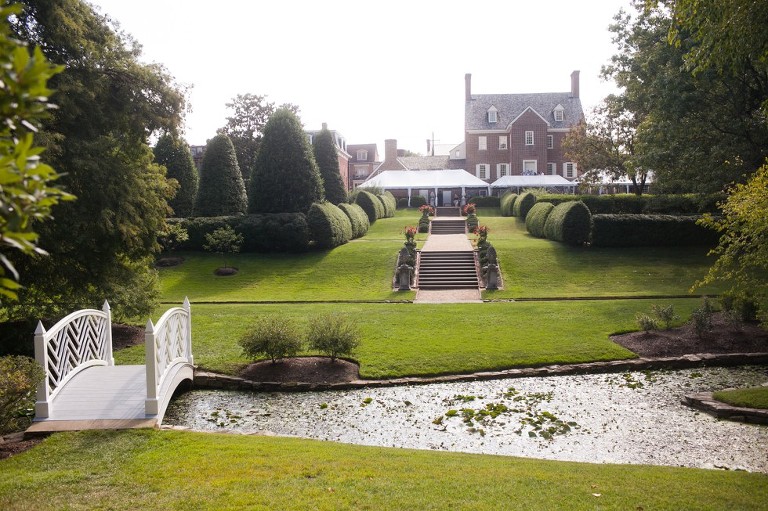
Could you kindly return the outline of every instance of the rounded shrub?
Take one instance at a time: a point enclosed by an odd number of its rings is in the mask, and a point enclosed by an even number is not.
[[[500,199],[500,203],[501,215],[505,217],[509,217],[513,216],[513,207],[518,195],[514,193],[510,192],[506,192]]]
[[[524,220],[530,210],[537,201],[536,197],[533,193],[529,192],[524,192],[514,201],[512,212],[514,216]]]
[[[544,238],[545,234],[544,230],[547,218],[555,206],[551,203],[547,202],[537,202],[528,213],[525,220],[525,224],[528,231],[532,236],[539,238]]]
[[[410,207],[414,208],[418,208],[423,205],[427,204],[427,199],[424,197],[420,195],[415,195],[417,196],[411,196],[411,198]]]
[[[338,357],[351,355],[359,345],[361,334],[358,326],[351,318],[336,314],[325,314],[311,319],[308,330],[307,339],[309,347],[322,353],[331,358],[332,363]]]
[[[342,203],[337,206],[349,217],[352,228],[352,238],[355,239],[364,236],[367,232],[370,226],[369,220],[364,210],[357,204]]]
[[[590,211],[584,203],[580,201],[563,202],[553,208],[549,214],[546,220],[544,229],[545,237],[550,240],[563,242],[574,245],[580,245],[589,241],[590,237],[592,222],[592,216]]]
[[[381,218],[389,218],[394,217],[397,207],[397,201],[395,197],[388,191],[386,191],[377,195],[377,196],[382,203],[384,207],[384,214]]]
[[[280,358],[295,356],[303,348],[302,335],[294,323],[282,316],[276,315],[262,316],[238,342],[246,355],[255,359],[265,356],[271,359],[274,364]]]
[[[359,205],[364,210],[368,217],[370,225],[372,224],[378,219],[384,217],[384,206],[381,200],[375,195],[363,190],[359,190],[355,197],[355,203]]]
[[[23,356],[5,356],[0,358],[0,399],[0,435],[26,429],[31,423],[31,414],[30,409],[34,407],[35,397],[34,392],[38,385],[45,377],[44,371],[34,359]]]
[[[329,202],[312,203],[307,216],[307,220],[311,236],[317,248],[333,248],[346,243],[352,238],[352,226],[349,217],[338,207]]]

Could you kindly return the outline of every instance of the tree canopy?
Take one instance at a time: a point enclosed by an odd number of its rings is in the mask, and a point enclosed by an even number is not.
[[[313,203],[323,200],[323,183],[311,148],[298,117],[289,109],[281,108],[274,113],[266,124],[249,192],[249,210],[254,213],[307,212]]]
[[[337,205],[347,200],[347,193],[340,172],[338,156],[332,133],[327,129],[323,129],[315,137],[313,146],[315,158],[323,181],[325,197],[331,204]]]
[[[200,184],[195,209],[195,216],[216,216],[244,214],[247,210],[247,199],[244,185],[232,143],[227,135],[219,134],[208,142],[204,155],[201,168]]]
[[[163,228],[168,210],[166,199],[172,192],[162,167],[154,163],[147,138],[158,130],[174,130],[181,123],[184,110],[184,94],[160,65],[139,63],[140,48],[137,43],[116,29],[111,21],[80,0],[21,0],[23,8],[12,25],[17,37],[39,46],[50,61],[65,66],[65,70],[51,79],[48,84],[58,91],[56,97],[59,108],[43,123],[40,136],[51,164],[63,174],[60,184],[79,199],[53,207],[54,220],[40,225],[40,245],[50,252],[50,257],[25,262],[25,291],[20,296],[19,314],[53,317],[80,307],[97,305],[108,297],[117,317],[149,314],[157,291],[157,276],[152,266],[154,254],[158,248],[157,233]]]
[[[186,142],[173,134],[167,133],[160,137],[153,151],[156,162],[166,168],[166,178],[175,179],[178,185],[174,197],[168,202],[173,211],[173,215],[177,217],[187,217],[192,216],[199,185],[199,177],[189,147]]]

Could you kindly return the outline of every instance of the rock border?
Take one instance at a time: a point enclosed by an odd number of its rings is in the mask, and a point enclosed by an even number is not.
[[[195,369],[193,387],[200,389],[252,391],[300,392],[334,390],[345,390],[442,383],[477,381],[511,378],[534,377],[631,371],[640,371],[650,369],[685,369],[706,366],[768,365],[768,352],[754,353],[712,354],[692,354],[676,357],[641,357],[633,359],[521,368],[465,374],[443,375],[428,377],[408,377],[378,380],[355,380],[347,382],[326,384],[320,383],[294,382],[287,383],[275,382],[258,382],[232,376]]]
[[[753,424],[768,424],[768,410],[738,407],[715,400],[712,392],[703,392],[694,394],[687,395],[681,400],[682,404],[686,405],[705,412],[717,418]]]

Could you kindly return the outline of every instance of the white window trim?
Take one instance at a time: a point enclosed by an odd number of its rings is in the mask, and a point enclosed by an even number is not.
[[[502,136],[499,136],[499,142],[498,149],[501,150],[507,150],[508,148],[508,139],[506,135]]]
[[[547,148],[549,149],[553,149],[554,147],[554,136],[552,135],[547,135]]]
[[[533,146],[535,142],[534,135],[534,131],[525,131],[525,145],[528,146]]]
[[[487,150],[487,136],[479,136],[478,139],[478,150],[483,151]]]
[[[564,111],[559,109],[554,111],[554,118],[556,122],[562,122],[564,119]]]
[[[575,162],[564,162],[563,165],[563,177],[571,179],[578,177],[578,173],[577,166]],[[570,165],[570,170],[569,168]]]
[[[368,151],[362,149],[357,151],[357,160],[360,161],[367,161]]]
[[[557,175],[557,167],[556,163],[548,162],[547,165],[547,170],[549,175]]]
[[[480,179],[488,179],[488,174],[490,167],[488,164],[482,163],[476,165],[476,176]],[[481,176],[481,167],[484,172],[485,172],[485,176]]]
[[[498,163],[497,166],[497,177],[500,178],[505,176],[510,175],[510,164],[506,163]]]
[[[523,163],[523,175],[525,175],[526,169],[526,164],[529,163],[533,163],[533,170],[534,174],[538,174],[538,160],[523,160],[522,165]]]
[[[491,123],[496,123],[498,122],[498,118],[497,113],[495,110],[489,110],[487,113],[488,122]]]

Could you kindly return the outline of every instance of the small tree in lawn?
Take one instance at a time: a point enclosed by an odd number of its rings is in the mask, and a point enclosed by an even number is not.
[[[330,357],[333,363],[338,356],[351,355],[360,344],[360,331],[356,324],[348,317],[334,314],[326,314],[312,319],[310,323],[307,338],[309,347]]]
[[[347,195],[340,172],[338,156],[332,134],[329,130],[324,128],[315,138],[313,148],[316,161],[323,181],[325,196],[326,200],[336,205],[347,201]]]
[[[237,233],[229,226],[225,226],[217,229],[211,233],[205,235],[206,242],[203,248],[208,251],[222,255],[224,262],[223,270],[230,268],[226,259],[227,254],[234,254],[239,252],[244,240],[243,235]]]
[[[208,142],[203,159],[201,171],[199,188],[195,210],[195,215],[204,217],[244,214],[247,209],[247,200],[244,183],[239,168],[234,148],[231,141],[227,135],[219,134]]]
[[[246,355],[253,358],[258,358],[262,356],[268,356],[274,364],[280,358],[295,356],[303,347],[300,332],[293,322],[281,316],[275,315],[261,317],[255,324],[251,330],[240,339],[239,343]]]

